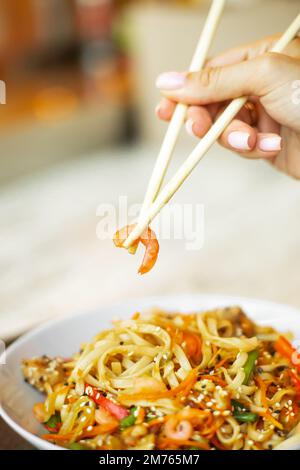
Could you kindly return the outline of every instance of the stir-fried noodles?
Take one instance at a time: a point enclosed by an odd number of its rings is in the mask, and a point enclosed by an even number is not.
[[[145,449],[256,450],[273,449],[299,427],[300,375],[299,356],[287,339],[272,328],[258,326],[247,317],[240,308],[234,307],[187,315],[157,311],[142,316],[135,314],[131,320],[115,321],[112,329],[101,332],[90,343],[83,345],[79,353],[68,359],[43,357],[23,361],[23,370],[26,380],[47,395],[44,403],[35,404],[34,414],[47,430],[43,438],[70,449]]]

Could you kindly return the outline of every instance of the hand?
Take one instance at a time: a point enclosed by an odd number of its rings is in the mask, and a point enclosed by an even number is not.
[[[283,54],[271,53],[267,52],[277,40],[273,37],[250,45],[230,50],[210,60],[204,70],[198,73],[183,73],[175,72],[165,73],[159,76],[156,84],[164,96],[156,110],[158,117],[163,120],[170,120],[177,101],[189,105],[186,124],[187,131],[198,137],[203,137],[230,100],[242,96],[249,96],[248,102],[220,137],[219,141],[221,145],[237,152],[244,157],[265,159],[271,162],[275,167],[291,176],[300,179],[300,38],[295,39],[286,49]]]

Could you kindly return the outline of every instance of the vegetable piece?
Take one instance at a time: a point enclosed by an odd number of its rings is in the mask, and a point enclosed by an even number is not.
[[[200,337],[198,334],[188,331],[183,331],[183,340],[182,344],[181,344],[189,359],[193,360],[194,362],[198,364],[201,360],[202,356],[202,342]]]
[[[231,402],[232,406],[233,406],[234,410],[233,416],[240,422],[246,422],[244,423],[251,422],[256,422],[258,418],[258,414],[250,412],[243,404],[238,401],[232,398]]]
[[[202,375],[198,377],[198,380],[202,380],[204,379],[209,380],[218,384],[223,387],[224,387],[228,384],[226,382],[217,376],[215,375],[211,375],[207,374],[209,375]]]
[[[62,425],[61,420],[59,413],[54,413],[49,419],[49,420],[44,423],[43,423],[45,428],[51,433],[57,433]]]
[[[258,415],[254,413],[248,411],[246,412],[238,412],[234,413],[234,417],[235,417],[237,421],[245,423],[250,422],[252,423],[257,421],[258,417]]]
[[[85,386],[85,394],[89,396],[95,403],[102,407],[107,411],[117,418],[119,421],[125,418],[129,415],[129,411],[125,408],[110,400],[105,397],[95,388],[87,384]]]
[[[248,353],[248,357],[246,362],[244,366],[245,377],[243,383],[245,385],[247,385],[251,379],[259,353],[260,352],[256,349]]]
[[[130,413],[127,417],[123,418],[120,422],[120,430],[122,431],[127,428],[134,425],[136,421],[136,417],[137,407],[136,408],[135,406],[131,408]]]
[[[197,364],[201,361],[202,355],[202,343],[200,335],[191,331],[187,330],[182,330],[170,324],[165,327],[170,336],[171,336],[172,342],[182,347],[189,360],[193,360]]]
[[[268,407],[267,396],[267,387],[266,382],[265,382],[257,375],[255,379],[259,386],[261,393],[261,400],[263,407],[267,410],[264,412],[259,412],[258,414],[266,419],[272,423],[273,425],[283,431],[283,427],[281,423],[274,418],[270,411]]]
[[[300,372],[300,354],[285,337],[281,336],[280,335],[278,339],[275,343],[274,346],[276,351],[284,357],[288,359],[291,364]]]
[[[288,372],[293,382],[295,383],[298,393],[300,393],[300,377],[298,376],[296,372],[290,369],[289,368]]]

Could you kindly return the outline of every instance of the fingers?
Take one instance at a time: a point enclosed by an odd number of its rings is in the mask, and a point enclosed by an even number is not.
[[[190,105],[203,105],[230,100],[242,96],[249,96],[253,95],[261,97],[266,95],[271,91],[281,86],[284,79],[283,75],[281,71],[283,65],[291,59],[283,55],[268,53],[247,61],[221,67],[206,68],[199,72],[188,73],[184,72],[169,72],[161,74],[158,78],[156,84],[164,96],[174,101],[178,101]]]
[[[200,107],[190,106],[187,112],[186,123],[186,130],[191,136],[202,137],[207,133],[212,124],[212,119],[210,114],[208,110],[204,107]],[[173,102],[165,98],[163,98],[157,106],[156,111],[157,116],[162,120],[166,121],[170,121],[175,109],[176,103]]]
[[[263,133],[257,132],[257,130],[245,123],[235,119],[227,128],[221,136],[219,140],[220,144],[225,147],[238,153],[245,158],[256,159],[273,159],[280,153],[281,147],[281,136],[273,133]]]
[[[240,153],[248,153],[254,149],[256,145],[257,133],[255,129],[249,125],[244,122],[237,119],[234,119],[219,138],[219,143],[226,148],[237,151]]]
[[[269,51],[276,42],[281,35],[274,35],[255,42],[230,49],[218,55],[207,61],[207,67],[221,67],[234,64],[254,58],[259,55],[263,54]]]
[[[201,138],[205,135],[212,125],[212,120],[211,116],[209,112],[205,107],[191,106],[188,110],[187,116],[186,127],[187,132],[192,136]]]
[[[176,103],[166,98],[162,98],[155,110],[156,114],[159,118],[160,119],[164,121],[169,121],[171,118],[174,112],[176,105]]]

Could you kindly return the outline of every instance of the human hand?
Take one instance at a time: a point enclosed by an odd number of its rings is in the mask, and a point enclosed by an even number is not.
[[[156,84],[164,96],[156,109],[158,117],[163,120],[170,120],[178,101],[189,105],[186,124],[188,132],[198,137],[203,137],[230,100],[242,96],[249,96],[248,102],[242,109],[220,137],[219,142],[225,147],[235,151],[247,158],[261,158],[270,161],[275,167],[291,176],[300,179],[300,38],[295,39],[285,50],[283,54],[271,53],[267,52],[278,39],[273,37],[249,45],[230,50],[210,60],[204,70],[198,73],[181,73],[175,72],[165,73],[159,76]]]

